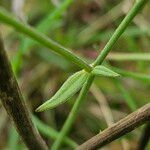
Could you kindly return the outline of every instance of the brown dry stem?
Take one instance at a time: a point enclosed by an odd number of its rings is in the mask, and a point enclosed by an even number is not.
[[[37,130],[34,126],[32,122],[30,117],[29,112],[26,106],[22,96],[16,80],[12,71],[11,66],[5,51],[1,37],[0,38],[0,99],[8,114],[13,121],[16,127],[18,132],[22,138],[24,142],[30,150],[46,150],[48,149],[45,143],[39,134]]]
[[[150,121],[150,103],[142,107],[136,111],[130,114],[126,117],[122,119],[108,128],[102,132],[93,137],[78,147],[77,150],[94,150],[103,146],[119,138],[127,133],[131,132],[131,131],[148,121]]]

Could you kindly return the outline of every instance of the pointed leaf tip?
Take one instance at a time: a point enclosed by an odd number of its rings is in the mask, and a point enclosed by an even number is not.
[[[92,74],[102,76],[114,77],[118,77],[121,75],[113,71],[112,70],[105,67],[101,65],[98,65],[100,66],[96,66],[92,71]]]
[[[36,109],[36,112],[40,112],[45,110],[53,108],[65,102],[79,90],[82,86],[86,80],[88,75],[88,72],[87,74],[84,70],[80,71],[76,73],[69,77],[61,87],[51,99],[47,101]]]

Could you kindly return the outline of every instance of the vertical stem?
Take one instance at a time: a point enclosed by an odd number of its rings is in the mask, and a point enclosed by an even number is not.
[[[37,130],[34,126],[31,120],[29,113],[22,96],[16,80],[12,71],[10,63],[7,57],[6,53],[4,49],[3,43],[0,36],[0,83],[0,99],[8,114],[15,124],[17,130],[22,138],[24,142],[30,150],[35,150],[33,149],[40,150],[46,150],[48,149],[45,143],[39,134]]]
[[[94,80],[94,76],[89,75],[88,79],[87,80],[83,86],[83,88],[82,88],[80,93],[76,101],[75,102],[75,103],[64,125],[63,126],[63,127],[56,141],[52,146],[51,150],[58,150],[61,145],[63,139],[65,135],[67,135],[71,128],[73,123],[75,120],[77,116],[79,109],[79,108],[81,105],[81,104],[85,98],[93,81]]]
[[[140,1],[136,2],[132,9],[131,9],[127,15],[116,30],[106,45],[99,55],[94,63],[94,67],[95,66],[102,63],[103,62],[105,58],[108,54],[112,48],[113,46],[125,30],[129,24],[136,15],[141,8],[143,7],[146,2],[148,2],[148,0],[138,0]]]
[[[96,60],[92,66],[101,65],[105,58],[121,35],[138,12],[142,7],[148,0],[139,0],[133,7],[131,10],[124,19],[116,30],[115,32],[104,48],[101,53]],[[85,97],[87,94],[91,85],[94,80],[94,76],[89,75],[89,77],[83,87],[69,115],[69,116],[66,121],[61,131],[59,136],[52,146],[52,150],[58,150],[61,145],[63,138],[63,137],[67,135],[72,125],[75,120],[80,107],[81,103],[85,98]]]

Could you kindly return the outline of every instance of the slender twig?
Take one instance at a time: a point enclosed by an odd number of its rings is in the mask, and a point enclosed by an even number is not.
[[[13,74],[10,64],[3,46],[3,43],[0,37],[0,83],[0,99],[7,112],[10,117],[14,122],[17,129],[24,142],[30,150],[36,149],[37,150],[47,150],[47,147],[45,143],[39,134],[37,130],[34,126],[29,115],[29,113],[22,96],[16,80]]]
[[[121,23],[114,33],[112,37],[108,42],[94,63],[94,66],[99,65],[101,65],[104,60],[112,48],[113,46],[117,41],[121,35],[125,30],[129,24],[138,12],[142,7],[148,0],[141,0],[135,4]],[[79,112],[79,107],[80,107],[82,102],[85,98],[89,90],[91,85],[94,80],[94,76],[89,75],[88,79],[87,80],[83,86],[83,88],[82,88],[78,98],[77,99],[66,121],[64,124],[59,136],[52,146],[52,150],[58,150],[62,142],[64,136],[66,136],[70,130],[71,127],[77,116],[78,110]]]
[[[150,120],[150,103],[142,107],[136,111],[132,113],[126,117],[122,119],[108,128],[102,132],[93,137],[78,147],[77,150],[94,150],[103,146],[119,138],[127,133],[131,132],[133,130],[146,122]]]
[[[145,150],[148,143],[150,139],[150,120],[146,125],[146,126],[144,130],[143,134],[140,139],[139,144],[138,150]]]

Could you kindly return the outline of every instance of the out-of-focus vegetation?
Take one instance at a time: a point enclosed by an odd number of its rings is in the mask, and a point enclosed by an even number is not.
[[[147,3],[146,7],[139,13],[128,27],[114,47],[104,63],[107,66],[113,66],[112,69],[122,75],[122,78],[116,79],[101,77],[96,77],[92,87],[88,96],[83,104],[69,136],[64,139],[64,144],[61,149],[70,149],[75,148],[77,144],[83,143],[83,142],[128,114],[150,101],[150,41],[150,22],[149,17],[150,3]],[[55,41],[68,48],[79,56],[83,58],[90,63],[96,58],[113,33],[116,28],[132,6],[134,1],[128,0],[106,0],[41,0],[11,0],[0,0],[0,5],[17,17],[25,24],[29,24]],[[57,137],[72,107],[77,96],[77,94],[72,97],[71,100],[51,110],[40,113],[35,113],[35,109],[46,100],[51,98],[67,78],[76,71],[78,71],[78,68],[60,56],[59,56],[27,37],[21,34],[12,28],[0,23],[0,30],[5,41],[5,45],[20,87],[29,108],[33,115],[33,120],[39,131],[49,146],[51,145]],[[25,149],[25,146],[17,134],[3,107],[0,106],[0,149],[17,150]],[[128,150],[137,148],[139,138],[142,132],[142,127],[104,147],[112,150],[121,149]]]

